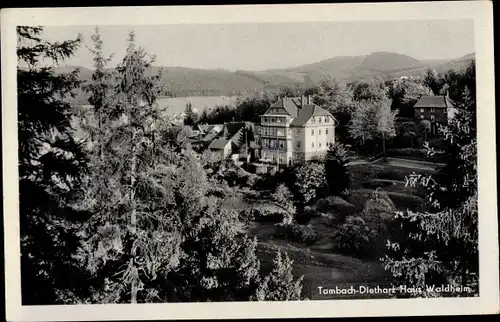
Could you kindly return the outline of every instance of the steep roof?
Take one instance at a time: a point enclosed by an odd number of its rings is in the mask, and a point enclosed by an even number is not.
[[[308,104],[310,105],[305,105],[300,109],[298,111],[298,115],[291,123],[292,126],[302,126],[307,123],[312,116],[327,116],[334,117],[329,112],[322,108],[318,106],[313,104]]]
[[[214,139],[209,146],[209,149],[222,150],[225,148],[230,141],[229,140],[221,139]]]
[[[299,97],[293,97],[289,98],[285,97],[272,104],[268,110],[265,114],[276,114],[271,112],[273,110],[279,109],[280,108],[284,109],[285,112],[292,117],[297,117],[297,112],[300,107],[301,107],[301,103],[302,99]],[[278,112],[277,114],[283,114],[279,112]]]
[[[227,123],[223,126],[225,126],[225,130],[228,137],[233,137],[238,131],[244,127],[245,127],[245,123],[243,122],[230,122],[232,123]]]
[[[446,96],[444,95],[433,96],[427,95],[423,95],[414,106],[414,108],[447,108],[454,107],[454,105],[453,101]]]

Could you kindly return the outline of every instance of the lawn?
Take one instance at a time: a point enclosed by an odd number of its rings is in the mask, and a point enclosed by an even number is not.
[[[442,164],[430,162],[415,160],[408,159],[394,158],[389,157],[384,160],[382,158],[374,161],[373,164],[383,164],[396,167],[413,169],[416,171],[435,171],[438,167],[442,165]]]
[[[271,270],[273,261],[279,249],[287,253],[289,257],[293,260],[293,273],[295,277],[304,276],[302,296],[311,299],[314,292],[317,292],[317,286],[322,285],[330,287],[345,287],[365,285],[370,286],[382,286],[390,284],[391,274],[384,270],[382,264],[378,261],[359,259],[352,257],[338,254],[331,252],[331,245],[328,238],[323,238],[313,246],[309,247],[289,242],[281,239],[273,238],[275,227],[273,223],[257,223],[248,229],[249,234],[258,238],[258,247],[257,252],[263,268],[263,274],[267,274]],[[358,299],[365,298],[373,298],[373,295],[358,295]],[[324,227],[323,233],[327,233],[328,228]],[[384,295],[378,295],[379,299]]]
[[[278,240],[274,241],[259,242],[258,247],[258,255],[265,273],[269,272],[274,258],[279,249],[286,252],[293,261],[293,274],[297,277],[304,276],[303,283],[302,296],[309,299],[317,299],[313,296],[317,291],[317,286],[322,285],[330,287],[347,287],[354,286],[355,288],[361,285],[374,286],[385,286],[390,284],[391,274],[384,270],[381,263],[377,261],[372,261],[362,260],[347,256],[337,254],[321,252],[294,246],[285,241]],[[358,295],[358,299],[374,298],[374,295]],[[377,298],[383,298],[383,295],[378,295]]]

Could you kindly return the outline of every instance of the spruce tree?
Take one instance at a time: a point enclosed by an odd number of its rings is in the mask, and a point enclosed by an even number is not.
[[[349,171],[347,165],[348,161],[347,156],[347,151],[343,145],[338,142],[336,142],[329,146],[325,159],[325,172],[326,182],[331,193],[335,195],[340,196],[344,191],[349,189],[350,182],[349,177]]]
[[[257,290],[256,297],[259,301],[281,301],[300,300],[301,298],[303,275],[294,281],[294,277],[292,273],[292,266],[293,262],[289,259],[288,255],[284,254],[279,250],[276,257],[273,261],[273,269],[270,274],[265,277]]]
[[[55,65],[73,55],[80,45],[81,38],[53,43],[45,41],[40,37],[43,28],[37,27],[18,26],[17,30],[18,42],[17,53],[18,57],[17,80],[18,91],[19,189],[21,252],[21,279],[22,305],[54,304],[64,302],[74,294],[84,292],[85,288],[81,283],[85,276],[71,256],[77,245],[77,233],[81,221],[85,219],[85,215],[73,206],[77,204],[75,192],[78,188],[85,169],[86,159],[81,147],[73,138],[73,130],[71,126],[72,108],[69,102],[79,85],[78,79],[78,70],[65,74],[56,74],[53,67],[43,67],[43,62],[52,61]]]
[[[106,120],[100,133],[106,133],[103,139],[102,157],[94,158],[93,175],[89,179],[86,205],[94,215],[88,223],[81,254],[96,280],[96,296],[89,301],[112,303],[131,303],[159,301],[158,280],[178,264],[180,253],[179,245],[181,240],[171,187],[172,183],[172,165],[175,166],[176,158],[172,151],[162,148],[156,125],[159,117],[155,102],[162,91],[158,75],[148,77],[147,72],[153,60],[148,57],[142,48],[137,48],[134,43],[134,34],[130,32],[126,54],[116,69],[115,85],[111,97],[99,96],[103,93],[95,92],[91,98],[95,103],[102,99],[108,107]],[[99,115],[100,109],[93,109]]]

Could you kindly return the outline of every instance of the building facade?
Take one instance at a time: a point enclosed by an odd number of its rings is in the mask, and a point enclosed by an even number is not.
[[[454,102],[446,95],[438,95],[434,96],[428,95],[423,95],[414,106],[415,122],[424,122],[428,129],[430,135],[434,136],[439,134],[438,128],[439,124],[446,125],[449,120],[453,118],[456,112],[456,108]]]
[[[272,104],[268,110],[262,115],[258,133],[260,153],[260,161],[272,163],[283,166],[288,166],[310,160],[313,158],[321,158],[325,156],[330,145],[334,143],[335,137],[335,129],[336,121],[332,114],[320,107],[312,103],[310,96],[306,97],[302,97],[282,98]]]

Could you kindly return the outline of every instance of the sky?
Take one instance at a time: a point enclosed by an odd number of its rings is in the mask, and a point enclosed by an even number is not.
[[[399,21],[375,21],[287,23],[205,24],[191,24],[136,26],[99,26],[105,53],[115,55],[110,67],[114,66],[124,55],[128,33],[133,30],[136,35],[136,43],[144,48],[147,52],[156,56],[155,65],[210,69],[245,70],[251,71],[294,67],[338,56],[353,56],[366,55],[378,51],[389,51],[407,55],[419,59],[452,59],[474,52],[474,33],[472,20],[403,20]],[[92,56],[86,46],[91,46],[91,38],[96,26],[75,26],[61,27],[44,27],[43,38],[58,41],[75,38],[80,33],[83,37],[85,46],[80,47],[75,56],[66,61],[66,65],[76,65],[90,68],[92,64]]]

